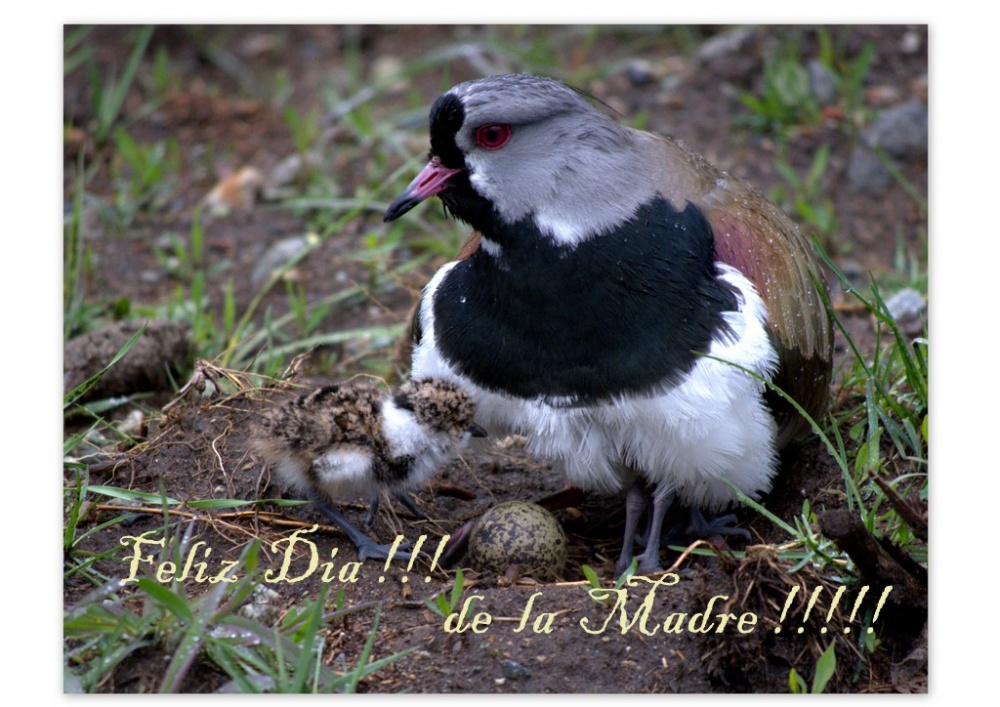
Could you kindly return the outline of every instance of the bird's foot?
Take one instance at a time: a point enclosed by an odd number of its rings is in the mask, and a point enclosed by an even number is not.
[[[631,555],[627,557],[619,557],[619,558],[615,565],[614,574],[614,578],[617,579],[630,570],[635,562],[635,569],[630,574],[635,575],[642,574],[641,568],[641,558],[634,555]]]
[[[697,540],[706,540],[715,536],[728,537],[742,537],[750,540],[751,535],[748,531],[735,525],[738,520],[737,516],[731,513],[709,518],[705,516],[703,512],[696,508],[691,508],[687,524],[674,522],[661,533],[659,546],[664,547],[671,545],[687,545]],[[645,545],[648,541],[648,534],[636,534],[635,542],[639,545]]]
[[[369,559],[384,560],[389,558],[409,560],[413,554],[407,549],[413,546],[409,541],[401,542],[393,553],[393,544],[380,544],[364,535],[360,540],[354,543],[358,551],[360,561],[364,562]]]
[[[731,537],[742,537],[749,540],[751,536],[748,530],[736,526],[737,516],[733,514],[725,514],[708,519],[698,508],[692,508],[690,514],[690,521],[686,531],[687,535],[691,538],[700,539],[707,539],[714,536]]]
[[[672,544],[680,544],[686,539],[688,532],[681,523],[673,520],[670,525],[661,532],[660,539],[660,546],[665,547]],[[645,547],[648,543],[648,529],[635,535],[635,544]]]
[[[650,555],[646,552],[640,555],[638,565],[636,572],[637,575],[646,575],[664,572],[659,560],[658,547],[656,552]]]
[[[627,571],[631,566],[634,556],[627,556],[629,557],[621,556],[615,566],[614,575],[616,579]]]
[[[389,558],[410,559],[412,555],[407,549],[413,545],[408,541],[389,544],[380,544],[371,539],[346,519],[341,513],[328,503],[324,502],[317,502],[319,509],[324,516],[346,534],[358,551],[360,561],[363,562],[369,559],[380,559],[384,560]]]
[[[637,560],[636,567],[634,575],[645,575],[658,573],[664,571],[659,561],[658,548],[656,553],[651,555],[647,551],[637,556],[620,557],[616,564],[614,577],[618,578],[628,570],[629,570],[632,564],[633,560]]]

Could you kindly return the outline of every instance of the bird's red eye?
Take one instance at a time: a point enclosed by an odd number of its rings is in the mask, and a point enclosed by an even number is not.
[[[511,125],[502,123],[484,124],[475,130],[475,141],[477,145],[485,149],[492,150],[496,150],[502,148],[510,139],[512,134]]]

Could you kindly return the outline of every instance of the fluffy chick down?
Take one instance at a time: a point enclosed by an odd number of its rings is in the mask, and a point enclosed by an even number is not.
[[[393,395],[368,380],[321,387],[263,413],[254,437],[254,450],[275,470],[284,487],[318,500],[336,503],[379,490],[402,493],[425,484],[439,466],[460,451],[471,436],[479,436],[481,432],[474,424],[475,407],[469,396],[456,384],[432,378],[405,381]]]

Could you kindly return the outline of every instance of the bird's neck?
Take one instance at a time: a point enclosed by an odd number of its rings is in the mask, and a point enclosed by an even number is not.
[[[411,411],[399,408],[390,400],[384,404],[381,412],[383,437],[387,446],[387,463],[381,473],[393,477],[384,481],[396,486],[406,488],[414,488],[425,482],[434,472],[438,465],[446,459],[449,451],[449,443],[445,436],[432,430],[429,426],[420,424]]]
[[[428,445],[428,433],[425,427],[419,424],[412,411],[402,409],[390,400],[384,403],[381,410],[383,434],[390,457],[397,459],[416,456],[424,451]]]

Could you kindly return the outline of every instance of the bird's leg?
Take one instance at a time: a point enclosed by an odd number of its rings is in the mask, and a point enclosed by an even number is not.
[[[644,530],[640,533],[636,533],[634,540],[634,545],[642,545],[644,548],[648,542],[648,540],[653,518],[652,513],[648,513],[646,516],[646,521]],[[651,494],[647,485],[644,490],[645,496],[646,507],[648,507]],[[661,537],[661,545],[663,544],[663,540]]]
[[[690,537],[701,539],[717,536],[736,536],[743,537],[749,540],[751,536],[749,531],[732,525],[738,520],[735,514],[727,514],[708,519],[698,507],[691,507],[690,512],[690,523],[686,532]]]
[[[323,515],[345,533],[358,550],[360,561],[364,562],[368,559],[388,559],[392,545],[380,545],[367,536],[353,525],[337,510],[328,502],[317,499],[316,504]],[[398,558],[408,560],[411,556],[411,552],[401,550],[402,544],[392,556]]]
[[[663,492],[658,488],[653,494],[653,499],[646,548],[639,558],[638,572],[644,574],[662,571],[659,560],[659,553],[663,520],[666,512],[673,500],[674,493],[670,492]]]
[[[417,506],[413,498],[408,493],[400,492],[396,495],[396,499],[419,520],[426,520],[427,518],[426,514]]]
[[[644,480],[640,477],[636,479],[626,492],[625,500],[626,516],[625,529],[621,554],[615,568],[615,573],[618,577],[630,566],[634,554],[635,536],[639,521],[647,506],[649,495],[649,490]]]
[[[737,536],[750,539],[750,534],[747,530],[731,525],[737,521],[737,517],[733,514],[727,514],[711,518],[707,518],[701,510],[692,506],[689,510],[689,519],[685,525],[683,521],[671,523],[665,530],[661,528],[659,547],[661,548],[672,544],[686,545],[696,540],[706,539],[715,536]],[[640,544],[648,544],[649,531],[653,518],[653,514],[649,515],[645,534],[636,534],[635,543]]]
[[[370,500],[369,510],[365,518],[365,525],[371,526],[378,511],[380,503],[380,494],[378,488],[372,490]]]

